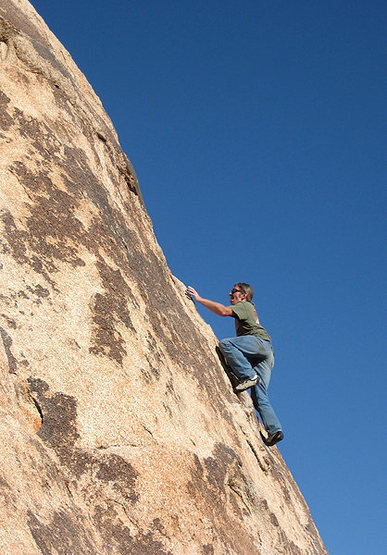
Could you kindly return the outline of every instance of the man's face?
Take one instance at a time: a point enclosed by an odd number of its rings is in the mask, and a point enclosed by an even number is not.
[[[234,305],[239,302],[247,300],[246,299],[247,294],[240,289],[240,288],[236,286],[235,285],[229,293],[230,297],[230,301],[231,305]]]

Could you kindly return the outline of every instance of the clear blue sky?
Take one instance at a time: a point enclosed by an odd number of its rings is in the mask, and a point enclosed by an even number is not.
[[[68,50],[99,95],[118,132],[121,145],[133,163],[159,241],[174,274],[204,296],[228,304],[228,292],[235,281],[247,281],[255,286],[255,300],[263,324],[271,332],[277,356],[270,389],[272,401],[287,434],[279,448],[303,493],[329,552],[336,555],[386,554],[385,521],[385,407],[386,385],[385,305],[385,211],[386,35],[387,3],[373,0],[298,1],[248,0],[162,0],[68,0],[64,2],[32,0],[35,7]],[[233,321],[213,315],[200,306],[200,312],[219,337],[233,335]]]

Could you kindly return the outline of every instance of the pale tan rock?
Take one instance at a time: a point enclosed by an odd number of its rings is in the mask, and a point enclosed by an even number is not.
[[[260,439],[257,419],[247,393],[235,396],[216,353],[217,339],[184,295],[184,285],[171,275],[142,201],[134,170],[120,147],[114,129],[98,98],[71,58],[26,0],[1,0],[0,9],[0,218],[1,222],[0,399],[2,441],[0,447],[0,547],[3,554],[66,553],[170,553],[179,554],[326,553],[303,497],[276,448],[268,449]]]

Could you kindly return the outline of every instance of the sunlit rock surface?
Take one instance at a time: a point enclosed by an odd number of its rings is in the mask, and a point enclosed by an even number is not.
[[[0,1],[0,218],[1,222],[0,359],[1,384],[0,507],[0,545],[2,553],[102,553],[180,553],[185,554],[326,553],[307,506],[276,447],[270,450],[260,440],[259,426],[247,392],[236,397],[216,353],[216,338],[184,294],[184,285],[173,277],[153,233],[151,221],[144,207],[134,170],[120,147],[115,130],[92,89],[69,55],[26,0]]]

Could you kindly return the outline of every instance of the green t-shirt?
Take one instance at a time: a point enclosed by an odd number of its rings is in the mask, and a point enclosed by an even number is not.
[[[232,315],[235,319],[235,324],[237,336],[248,335],[254,335],[270,342],[271,344],[271,338],[267,332],[258,322],[258,317],[253,303],[249,301],[243,301],[230,306],[232,310]]]

